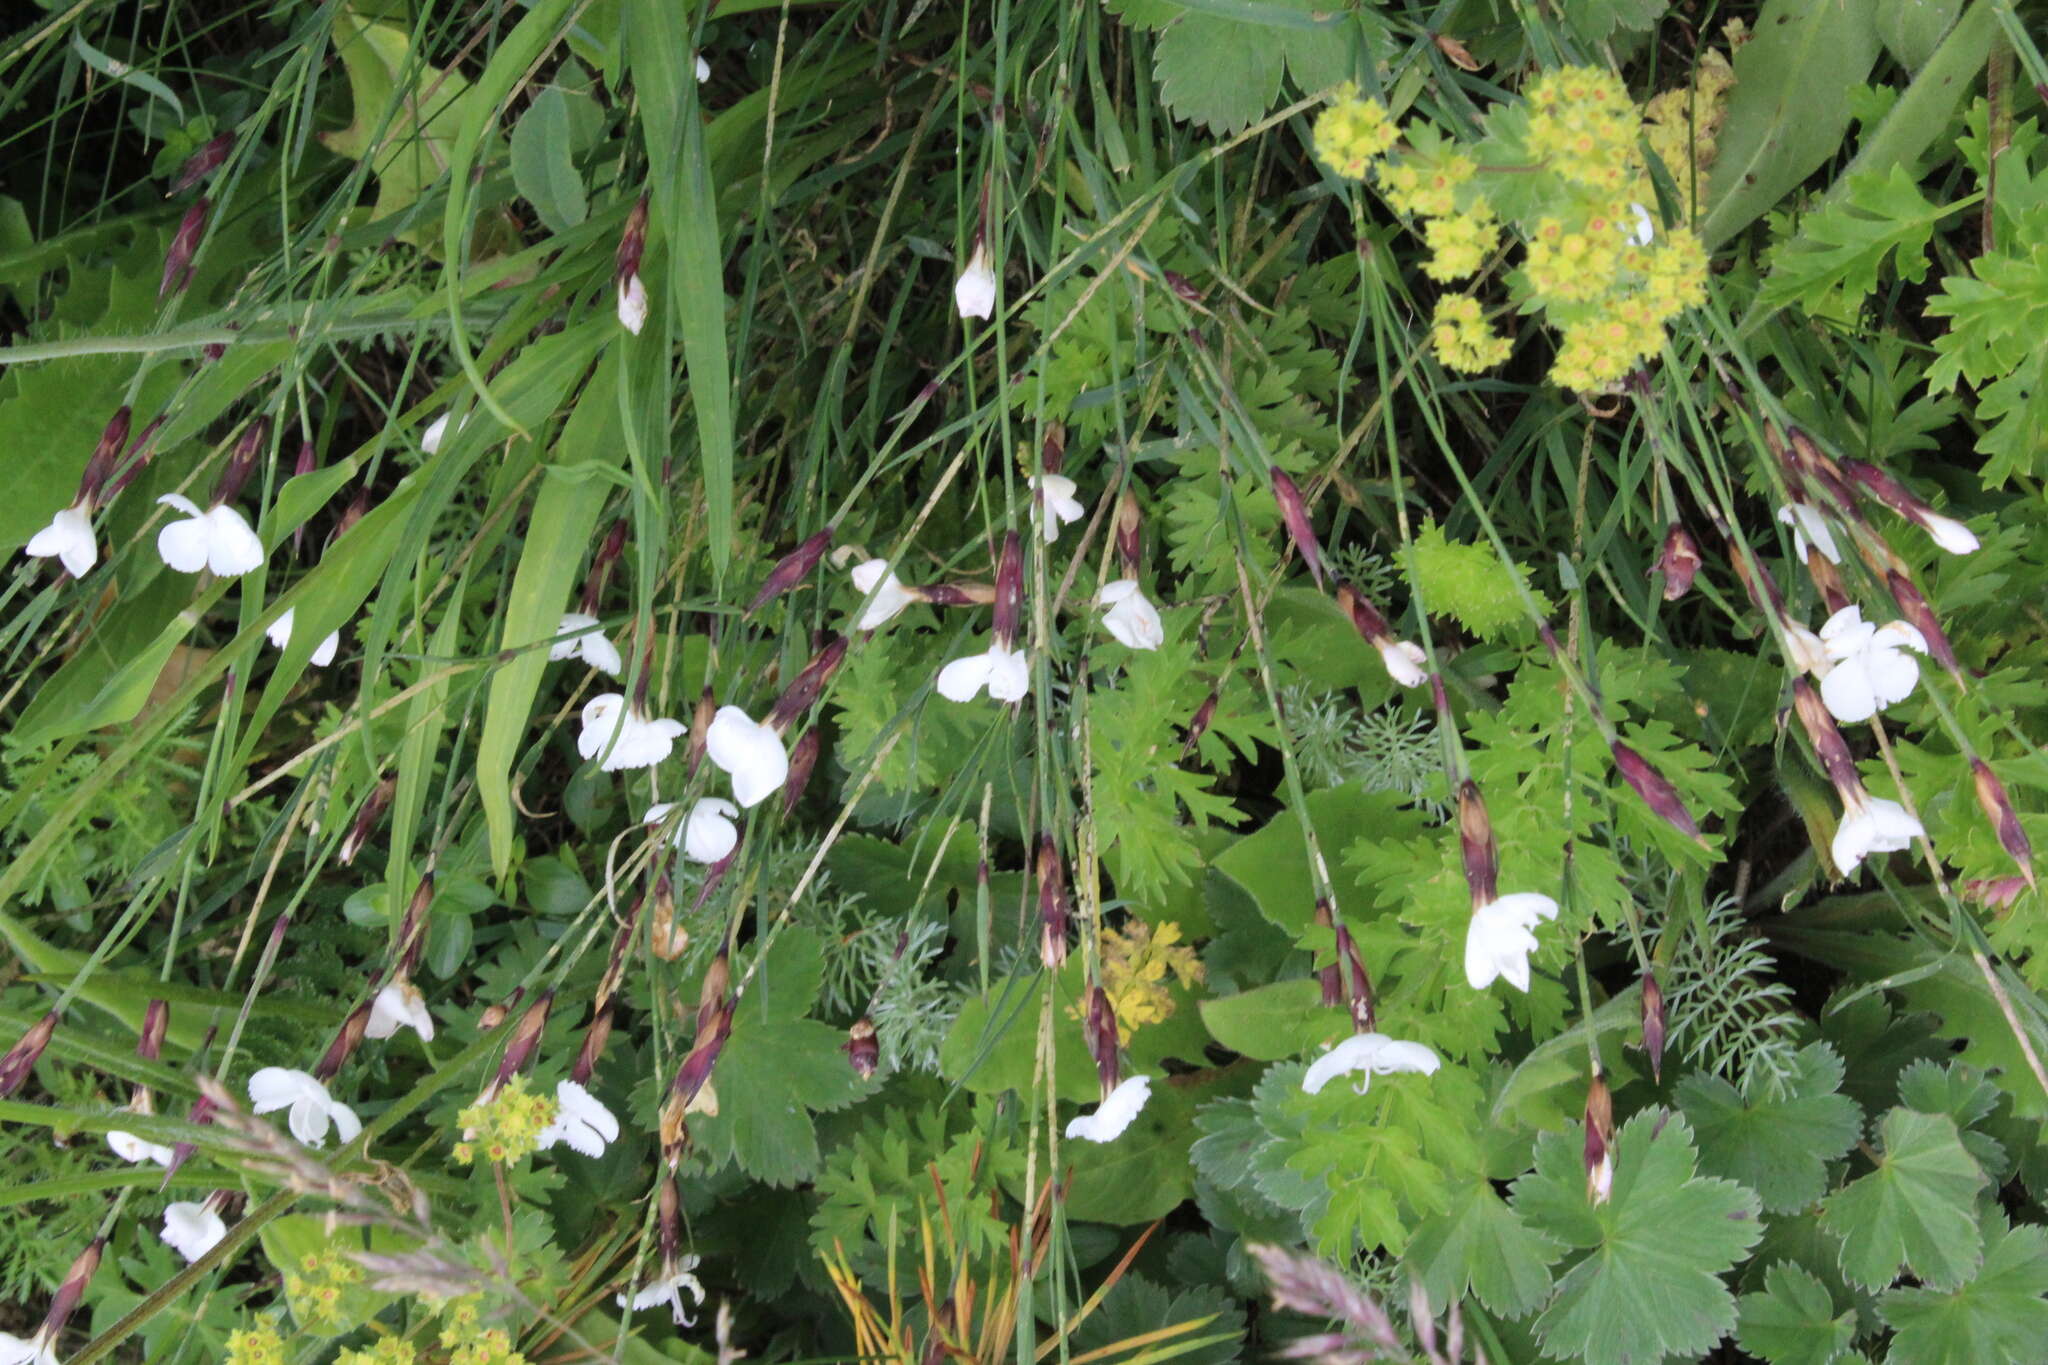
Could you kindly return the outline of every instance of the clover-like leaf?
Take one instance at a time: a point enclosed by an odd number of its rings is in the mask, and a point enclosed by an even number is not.
[[[1993,1213],[1987,1217],[1990,1234],[1980,1272],[1966,1283],[1949,1291],[1924,1288],[1897,1289],[1883,1295],[1877,1311],[1895,1332],[1887,1365],[1976,1365],[1980,1362],[2040,1359],[2048,1339],[2048,1228],[2033,1225],[2004,1229],[2002,1216]]]
[[[1837,1314],[1832,1296],[1823,1281],[1793,1261],[1780,1261],[1766,1271],[1764,1292],[1743,1295],[1739,1301],[1737,1340],[1742,1349],[1775,1365],[1829,1365],[1848,1348],[1855,1335],[1856,1317],[1853,1309]]]
[[[1688,1078],[1677,1087],[1676,1099],[1699,1136],[1702,1170],[1739,1181],[1757,1192],[1767,1213],[1792,1212],[1823,1196],[1827,1187],[1826,1165],[1850,1150],[1862,1132],[1862,1113],[1856,1102],[1836,1092],[1844,1075],[1841,1059],[1827,1044],[1816,1042],[1800,1050],[1793,1060],[1793,1075],[1780,1098],[1748,1098],[1721,1078],[1701,1073]]]
[[[1822,1226],[1842,1240],[1841,1269],[1850,1280],[1873,1290],[1892,1284],[1902,1263],[1932,1287],[1953,1288],[1969,1276],[1979,1264],[1983,1240],[1974,1215],[1975,1195],[1986,1176],[1963,1144],[1951,1118],[1897,1107],[1885,1117],[1881,1130],[1882,1155],[1876,1168],[1831,1196],[1825,1203]]]
[[[1548,1134],[1537,1143],[1535,1171],[1514,1183],[1513,1208],[1535,1231],[1587,1252],[1558,1281],[1556,1294],[1535,1325],[1546,1355],[1593,1365],[1649,1365],[1670,1356],[1695,1357],[1711,1348],[1736,1325],[1735,1300],[1720,1278],[1762,1234],[1757,1195],[1732,1181],[1696,1175],[1693,1134],[1682,1117],[1650,1110],[1627,1121],[1616,1138],[1611,1196],[1604,1204],[1592,1204],[1582,1164],[1583,1128]]]
[[[1406,1259],[1436,1303],[1456,1302],[1470,1289],[1491,1311],[1511,1319],[1527,1314],[1548,1299],[1553,1282],[1549,1267],[1562,1253],[1555,1241],[1530,1227],[1502,1201],[1489,1180],[1473,1180],[1454,1196],[1450,1207],[1418,1226],[1406,1249]]]

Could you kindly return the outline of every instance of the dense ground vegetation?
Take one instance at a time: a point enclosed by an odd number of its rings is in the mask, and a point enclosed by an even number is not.
[[[2048,506],[2048,82],[2038,5],[2013,1],[1003,0],[993,4],[635,0],[337,0],[209,5],[48,0],[0,45],[0,854],[0,1360],[463,1365],[712,1359],[1762,1361],[1775,1365],[2036,1361],[2048,1336],[2048,928],[2032,848],[2048,828]]]

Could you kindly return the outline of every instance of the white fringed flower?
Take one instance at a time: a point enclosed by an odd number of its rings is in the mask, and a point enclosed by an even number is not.
[[[1148,651],[1158,649],[1164,641],[1163,624],[1157,610],[1141,592],[1135,579],[1119,579],[1104,585],[1098,593],[1098,601],[1107,608],[1103,623],[1114,638],[1129,648]]]
[[[57,557],[73,578],[82,578],[97,562],[97,548],[92,529],[90,509],[84,502],[56,512],[49,525],[35,533],[25,546],[24,553],[31,557]]]
[[[1803,563],[1806,559],[1809,541],[1832,564],[1841,564],[1841,554],[1830,527],[1818,510],[1806,504],[1794,502],[1778,511],[1778,520],[1793,528],[1795,557]]]
[[[46,1331],[39,1331],[34,1337],[25,1339],[6,1333],[0,1333],[0,1365],[58,1365],[53,1341]]]
[[[689,861],[705,864],[715,864],[729,857],[739,842],[739,831],[733,820],[740,812],[731,802],[715,797],[704,797],[695,803],[682,825],[671,835],[671,842],[681,847]],[[652,826],[664,823],[676,807],[676,803],[659,803],[648,808],[643,823]]]
[[[956,280],[954,294],[958,315],[962,318],[974,317],[985,319],[991,317],[996,302],[997,284],[985,244],[978,243],[966,267]]]
[[[673,1321],[678,1326],[693,1326],[693,1320],[682,1304],[682,1293],[688,1292],[696,1304],[701,1304],[705,1296],[702,1284],[692,1272],[699,1262],[698,1256],[688,1255],[667,1269],[661,1277],[649,1283],[632,1295],[618,1294],[614,1300],[621,1309],[630,1305],[633,1310],[640,1311],[665,1303],[670,1306]]]
[[[365,1036],[374,1039],[387,1039],[395,1035],[400,1027],[410,1027],[424,1040],[431,1041],[435,1035],[435,1025],[422,994],[409,980],[401,976],[382,987],[375,998],[365,1028]]]
[[[139,1164],[150,1162],[168,1168],[172,1163],[175,1156],[173,1148],[150,1142],[128,1132],[116,1130],[106,1133],[106,1142],[116,1155],[129,1164]]]
[[[1387,640],[1377,647],[1388,674],[1399,686],[1412,687],[1422,684],[1427,677],[1423,666],[1427,657],[1419,645],[1408,641]]]
[[[640,334],[648,318],[649,304],[647,292],[637,272],[630,275],[617,285],[617,315],[620,323],[628,332],[636,336]]]
[[[166,1206],[160,1238],[175,1250],[189,1263],[200,1259],[224,1239],[227,1229],[224,1221],[208,1202],[176,1202]]]
[[[582,1155],[595,1159],[602,1156],[610,1143],[618,1139],[621,1130],[618,1119],[580,1083],[566,1079],[557,1083],[556,1092],[557,1109],[555,1119],[538,1135],[538,1149],[546,1149],[559,1143]]]
[[[852,567],[850,576],[856,590],[864,596],[875,594],[856,621],[856,629],[866,631],[878,629],[918,600],[888,568],[887,560],[870,559]]]
[[[1497,977],[1505,980],[1526,993],[1530,983],[1529,957],[1539,946],[1533,930],[1539,922],[1555,919],[1559,909],[1554,899],[1537,893],[1511,893],[1473,911],[1465,949],[1465,964],[1468,982],[1473,989],[1485,990]]]
[[[550,662],[579,658],[589,666],[616,678],[623,674],[623,661],[616,645],[605,636],[596,617],[583,613],[563,613],[556,633],[558,637],[549,649]]]
[[[779,733],[769,725],[753,721],[740,707],[727,705],[719,708],[706,732],[706,752],[712,763],[730,776],[735,797],[741,808],[751,808],[781,789],[788,776],[788,756]]]
[[[630,707],[620,693],[603,693],[591,699],[583,709],[578,751],[586,761],[603,755],[602,771],[617,771],[651,766],[668,758],[675,740],[686,732],[682,723],[670,718],[649,719]]]
[[[1078,485],[1073,480],[1057,473],[1041,477],[1034,476],[1027,481],[1034,493],[1036,504],[1033,509],[1033,516],[1045,543],[1051,544],[1057,541],[1063,525],[1077,522],[1085,516],[1085,508],[1076,496]]]
[[[1898,851],[1909,848],[1915,838],[1924,837],[1924,827],[1898,803],[1864,794],[1849,798],[1831,845],[1832,860],[1844,878],[1854,875],[1861,862],[1872,853]]]
[[[282,650],[288,646],[294,624],[295,608],[289,608],[266,628],[266,635],[272,645]],[[339,630],[327,634],[310,654],[309,661],[314,666],[324,667],[331,663],[337,654],[340,641]]]
[[[1918,522],[1940,548],[1950,554],[1963,555],[1973,553],[1980,548],[1979,539],[1966,525],[1952,518],[1934,512],[1922,512]]]
[[[307,1146],[321,1148],[331,1125],[345,1144],[360,1134],[363,1125],[350,1107],[333,1099],[324,1083],[304,1071],[267,1066],[252,1074],[247,1085],[254,1112],[262,1114],[288,1108],[288,1127],[295,1138]]]
[[[947,663],[940,671],[936,685],[941,696],[956,702],[970,701],[985,687],[992,699],[1004,702],[1020,701],[1028,692],[1030,679],[1027,656],[1020,650],[1009,649],[996,642],[986,653],[964,657]]]
[[[1918,666],[1908,651],[1926,654],[1927,644],[1919,629],[1899,619],[1877,627],[1863,620],[1860,607],[1852,603],[1829,618],[1818,636],[1832,665],[1820,679],[1820,694],[1830,713],[1839,721],[1853,723],[1868,720],[1881,709],[1908,698],[1918,681]]]
[[[179,494],[165,494],[156,501],[185,513],[187,518],[170,522],[160,530],[157,545],[163,562],[177,572],[195,574],[207,568],[220,577],[233,577],[248,573],[263,563],[266,556],[260,539],[237,510],[224,504],[202,511],[195,503]]]
[[[1102,1143],[1112,1142],[1127,1129],[1148,1102],[1151,1080],[1150,1076],[1138,1075],[1124,1080],[1105,1097],[1093,1113],[1075,1117],[1065,1129],[1066,1138]]]
[[[1315,1095],[1333,1078],[1355,1072],[1365,1072],[1355,1088],[1357,1094],[1367,1093],[1371,1075],[1404,1072],[1433,1074],[1441,1064],[1438,1056],[1428,1047],[1414,1042],[1394,1040],[1376,1031],[1355,1035],[1337,1044],[1310,1065],[1303,1078],[1302,1089]]]

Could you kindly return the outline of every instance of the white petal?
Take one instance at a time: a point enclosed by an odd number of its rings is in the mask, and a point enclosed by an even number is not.
[[[1927,642],[1922,634],[1914,625],[1904,620],[1895,620],[1877,628],[1872,638],[1873,647],[1894,650],[1904,649],[1923,654],[1928,652]]]
[[[1866,648],[1875,633],[1875,627],[1864,620],[1859,604],[1850,604],[1830,616],[1820,629],[1819,637],[1829,656],[1836,659],[1846,658]]]
[[[700,55],[695,60],[695,72],[696,80],[700,83],[707,82],[711,74],[711,69],[705,58]]]
[[[769,725],[754,722],[740,707],[726,706],[718,709],[706,733],[706,751],[712,762],[731,777],[735,798],[742,808],[752,808],[780,789],[788,777],[788,756],[779,734]]]
[[[264,1067],[252,1074],[247,1083],[247,1090],[254,1112],[261,1115],[285,1108],[310,1096],[315,1096],[324,1103],[328,1097],[325,1087],[306,1072],[277,1067]]]
[[[577,652],[586,664],[616,679],[623,675],[623,661],[618,647],[602,633],[595,631],[582,637],[576,642]]]
[[[712,864],[723,861],[738,845],[739,833],[734,821],[739,811],[732,803],[716,797],[707,797],[697,801],[686,820],[681,836],[686,858],[699,863]]]
[[[1531,930],[1540,922],[1555,920],[1559,908],[1554,899],[1540,893],[1518,892],[1499,897],[1490,907],[1497,914],[1509,918],[1523,928]]]
[[[56,1365],[54,1350],[40,1331],[35,1337],[26,1339],[6,1333],[0,1333],[0,1365]]]
[[[1066,1130],[1067,1138],[1103,1143],[1112,1141],[1123,1133],[1148,1102],[1151,1080],[1150,1076],[1138,1075],[1124,1080],[1102,1102],[1094,1113],[1077,1117],[1070,1122]]]
[[[354,1140],[362,1132],[362,1124],[352,1108],[339,1102],[331,1102],[330,1115],[337,1133],[341,1142],[345,1144]]]
[[[1157,610],[1129,580],[1122,580],[1130,585],[1129,590],[1118,597],[1105,615],[1104,625],[1117,640],[1129,648],[1140,650],[1156,650],[1164,643],[1163,623]],[[1109,589],[1120,585],[1112,584],[1104,589],[1105,599]]]
[[[287,1112],[287,1124],[294,1137],[305,1145],[316,1148],[323,1146],[330,1124],[330,1104],[308,1097],[293,1103]]]
[[[989,652],[990,669],[987,684],[990,698],[1003,702],[1018,702],[1028,694],[1030,682],[1028,657],[1021,650],[1007,650],[996,644]]]
[[[158,552],[164,563],[178,573],[195,574],[206,568],[210,546],[209,526],[202,516],[196,514],[189,518],[169,522],[160,529],[157,541]],[[168,501],[177,495],[166,495],[161,501]]]
[[[647,292],[638,274],[634,273],[618,286],[617,297],[617,316],[622,326],[630,333],[636,335],[640,334],[647,320],[649,304]]]
[[[213,1249],[226,1236],[226,1225],[218,1214],[202,1202],[175,1202],[166,1207],[160,1238],[178,1252],[188,1263],[197,1260]]]
[[[1374,1072],[1381,1074],[1408,1072],[1433,1075],[1442,1063],[1435,1052],[1423,1044],[1402,1040],[1390,1040],[1379,1051],[1373,1065]]]
[[[390,1038],[401,1027],[411,1027],[422,1039],[430,1041],[434,1038],[435,1025],[421,992],[409,981],[401,979],[386,984],[375,997],[365,1031],[368,1037],[378,1039]]]
[[[1631,202],[1629,208],[1635,220],[1633,225],[1624,225],[1624,230],[1633,244],[1637,246],[1649,246],[1655,238],[1655,226],[1648,210],[1643,204]]]
[[[609,1143],[619,1138],[620,1126],[616,1117],[581,1085],[573,1081],[563,1079],[556,1088],[557,1114],[555,1119],[541,1135],[539,1144],[543,1149],[560,1142],[582,1155],[593,1158],[601,1157]]]
[[[1539,946],[1532,929],[1538,921],[1554,918],[1558,910],[1554,901],[1537,893],[1515,893],[1473,910],[1464,953],[1468,983],[1475,989],[1486,989],[1494,979],[1504,979],[1526,992],[1530,979],[1529,957]]]
[[[1373,1056],[1390,1040],[1376,1031],[1355,1035],[1340,1042],[1310,1064],[1302,1080],[1302,1090],[1315,1095],[1331,1080],[1338,1076],[1361,1070],[1370,1071]],[[1363,1093],[1366,1083],[1362,1082],[1359,1090]]]
[[[203,516],[203,510],[188,498],[180,494],[169,493],[159,496],[157,500],[157,505],[166,505],[184,513],[189,517],[197,518]]]
[[[340,633],[337,629],[325,636],[309,657],[309,661],[313,666],[323,667],[331,664],[337,653],[340,642]]]
[[[1911,695],[1919,676],[1918,666],[1911,654],[1902,649],[1880,648],[1871,651],[1865,658],[1867,676],[1878,706],[1889,706],[1902,701]]]
[[[1124,578],[1112,581],[1103,585],[1098,591],[1097,599],[1100,604],[1106,607],[1111,606],[1139,592],[1139,585],[1135,579]]]
[[[1817,509],[1802,503],[1794,503],[1780,510],[1778,517],[1780,521],[1794,527],[1795,554],[1804,561],[1808,541],[1831,563],[1841,564],[1841,555],[1830,526]]]
[[[975,317],[985,319],[991,317],[996,302],[997,284],[989,259],[985,245],[977,245],[965,269],[956,280],[954,295],[958,315],[962,318]]]
[[[1868,720],[1877,713],[1879,704],[1864,657],[1856,657],[1839,662],[1821,679],[1819,691],[1825,706],[1836,720],[1846,723],[1856,723]]]
[[[288,646],[295,618],[295,608],[287,608],[266,629],[266,636],[273,646],[282,650]]]
[[[1939,547],[1950,554],[1961,555],[1972,553],[1981,547],[1976,535],[1960,522],[1937,513],[1925,513],[1921,521],[1922,526]]]
[[[1852,875],[1866,857],[1873,853],[1904,850],[1925,833],[1922,826],[1895,801],[1865,796],[1859,802],[1853,801],[1845,811],[1831,845],[1833,861],[1844,877]]]
[[[176,1157],[172,1148],[153,1143],[124,1131],[114,1130],[105,1134],[108,1145],[123,1161],[133,1164],[151,1162],[167,1168]]]
[[[422,450],[429,454],[437,453],[450,428],[451,413],[443,413],[432,422],[419,437]]]
[[[941,696],[956,703],[970,701],[989,683],[993,665],[990,653],[962,657],[947,663],[938,674],[936,688]]]
[[[625,707],[622,693],[604,693],[591,698],[584,706],[581,717],[582,727],[578,741],[578,750],[581,757],[587,760],[597,757],[623,727]]]
[[[212,509],[206,514],[208,545],[208,567],[219,577],[234,577],[248,573],[264,563],[265,553],[260,539],[236,509],[223,505]]]
[[[89,515],[83,505],[75,505],[55,513],[49,526],[38,531],[26,544],[24,554],[33,557],[57,557],[72,577],[83,577],[97,561],[97,549]]]
[[[598,618],[583,613],[569,612],[562,615],[555,634],[557,638],[550,644],[548,657],[550,661],[564,661],[578,656],[585,633],[595,631],[599,624]]]
[[[1421,685],[1427,676],[1422,666],[1427,656],[1418,644],[1405,641],[1391,641],[1379,647],[1381,658],[1390,676],[1398,685],[1410,687]]]
[[[1786,646],[1791,664],[1799,671],[1819,677],[1824,675],[1832,665],[1824,644],[1813,632],[1797,624],[1787,623],[1784,628],[1786,633]]]

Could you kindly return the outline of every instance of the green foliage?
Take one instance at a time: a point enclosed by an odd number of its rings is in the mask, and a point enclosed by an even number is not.
[[[1984,1259],[1976,1274],[1955,1289],[1909,1288],[1890,1290],[1879,1300],[1878,1313],[1895,1333],[1887,1360],[1892,1365],[1961,1365],[1965,1362],[2023,1358],[2048,1337],[2048,1229],[2038,1226],[2007,1227],[2002,1215],[1990,1211],[1984,1219]]]
[[[1127,26],[1154,31],[1153,69],[1164,102],[1176,115],[1222,135],[1239,130],[1263,115],[1279,95],[1283,69],[1304,93],[1319,93],[1382,59],[1388,37],[1384,20],[1370,9],[1342,15],[1320,10],[1306,0],[1260,0],[1228,5],[1184,3],[1180,0],[1114,0],[1110,7]],[[1234,53],[1230,63],[1213,60],[1219,49]]]
[[[1827,1166],[1848,1151],[1862,1134],[1862,1113],[1853,1100],[1836,1093],[1844,1075],[1841,1059],[1823,1042],[1802,1048],[1791,1060],[1792,1073],[1778,1094],[1768,1090],[1749,1098],[1717,1076],[1697,1075],[1680,1082],[1674,1095],[1699,1139],[1703,1171],[1741,1182],[1756,1192],[1766,1213],[1797,1211],[1814,1203],[1828,1188]]]
[[[1407,552],[1405,567],[1413,574],[1418,590],[1431,610],[1449,615],[1482,639],[1496,639],[1515,626],[1528,624],[1531,608],[1521,594],[1527,589],[1535,612],[1547,615],[1551,605],[1542,592],[1527,588],[1530,575],[1527,567],[1504,565],[1491,547],[1450,541],[1441,525],[1424,526]]]
[[[1856,1335],[1857,1318],[1854,1309],[1837,1314],[1833,1298],[1823,1283],[1796,1263],[1782,1261],[1771,1265],[1764,1277],[1764,1291],[1743,1295],[1739,1301],[1737,1339],[1744,1350],[1774,1365],[1829,1365],[1845,1352]]]
[[[1852,1181],[1824,1202],[1823,1227],[1841,1240],[1841,1269],[1853,1283],[1875,1290],[1891,1284],[1903,1264],[1931,1287],[1954,1287],[1967,1279],[1980,1263],[1983,1243],[1975,1214],[1975,1196],[1986,1177],[1962,1143],[1954,1122],[1946,1116],[1896,1107],[1884,1117],[1878,1132],[1879,1156],[1876,1168]]]
[[[1916,283],[1924,279],[1928,268],[1927,246],[1938,223],[1958,206],[1940,208],[1927,201],[1906,168],[1894,165],[1886,176],[1873,172],[1848,179],[1844,192],[1802,222],[1800,234],[1774,253],[1771,274],[1757,296],[1760,307],[1776,307],[1795,301],[1815,312],[1841,313],[1841,303],[1858,304],[1878,288],[1880,267],[1891,257],[1899,280]]]

